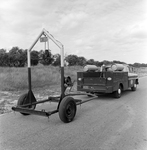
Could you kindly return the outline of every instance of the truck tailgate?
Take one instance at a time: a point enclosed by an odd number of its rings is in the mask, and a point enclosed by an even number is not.
[[[106,79],[105,78],[97,77],[92,78],[90,77],[86,77],[88,78],[84,78],[83,81],[83,85],[105,85],[106,83]]]
[[[93,72],[95,73],[89,72],[91,73],[85,72],[78,72],[77,75],[77,90],[80,91],[97,91],[102,92],[106,91],[106,78],[103,76],[105,75],[99,72]]]

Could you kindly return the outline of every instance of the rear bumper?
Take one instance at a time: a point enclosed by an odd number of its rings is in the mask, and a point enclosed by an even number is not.
[[[95,85],[80,85],[78,86],[77,87],[77,91],[93,92],[96,93],[112,93],[113,91],[113,90],[112,86],[104,86],[100,85],[102,86],[97,85],[93,86]]]

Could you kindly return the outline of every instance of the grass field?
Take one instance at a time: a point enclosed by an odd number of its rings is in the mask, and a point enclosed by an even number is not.
[[[0,90],[3,91],[15,91],[24,90],[28,88],[28,72],[27,68],[5,68],[1,67],[0,70]],[[59,85],[60,85],[60,67],[46,66],[39,65],[39,66],[32,67],[31,71],[32,81],[32,87],[35,88],[41,88],[46,86]],[[76,80],[76,75],[77,71],[83,70],[82,67],[77,66],[73,66],[71,67],[65,67],[65,76],[71,76],[72,80]]]
[[[10,68],[0,67],[0,91],[15,91],[24,90],[28,88],[28,72],[27,67],[25,68]],[[32,67],[31,72],[32,70],[32,75],[31,73],[32,79],[32,87],[35,88],[40,88],[48,86],[59,85],[60,85],[60,67],[46,66],[39,65],[39,66]],[[76,75],[78,71],[83,71],[83,68],[79,66],[74,66],[70,67],[65,67],[65,76],[69,76],[73,79],[71,80],[76,80]],[[140,77],[147,75],[147,68],[136,68],[135,71],[139,76]]]
[[[135,72],[137,73],[139,77],[147,76],[147,67],[141,67],[139,68],[135,68]]]

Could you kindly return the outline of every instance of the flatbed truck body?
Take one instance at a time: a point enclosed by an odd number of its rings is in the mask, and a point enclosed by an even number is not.
[[[129,69],[123,69],[126,71],[104,71],[100,72],[100,71],[97,72],[93,71],[81,72],[77,72],[77,90],[80,91],[84,91],[88,93],[112,93],[118,91],[119,87],[121,90],[121,91],[126,90],[129,88],[130,88],[133,90],[135,86],[135,91],[138,83],[138,76],[137,74],[128,72]]]

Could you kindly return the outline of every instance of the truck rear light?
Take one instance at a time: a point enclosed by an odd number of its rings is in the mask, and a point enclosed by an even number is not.
[[[82,78],[78,78],[78,81],[82,81]]]
[[[110,77],[108,77],[107,80],[110,81],[113,79]]]

